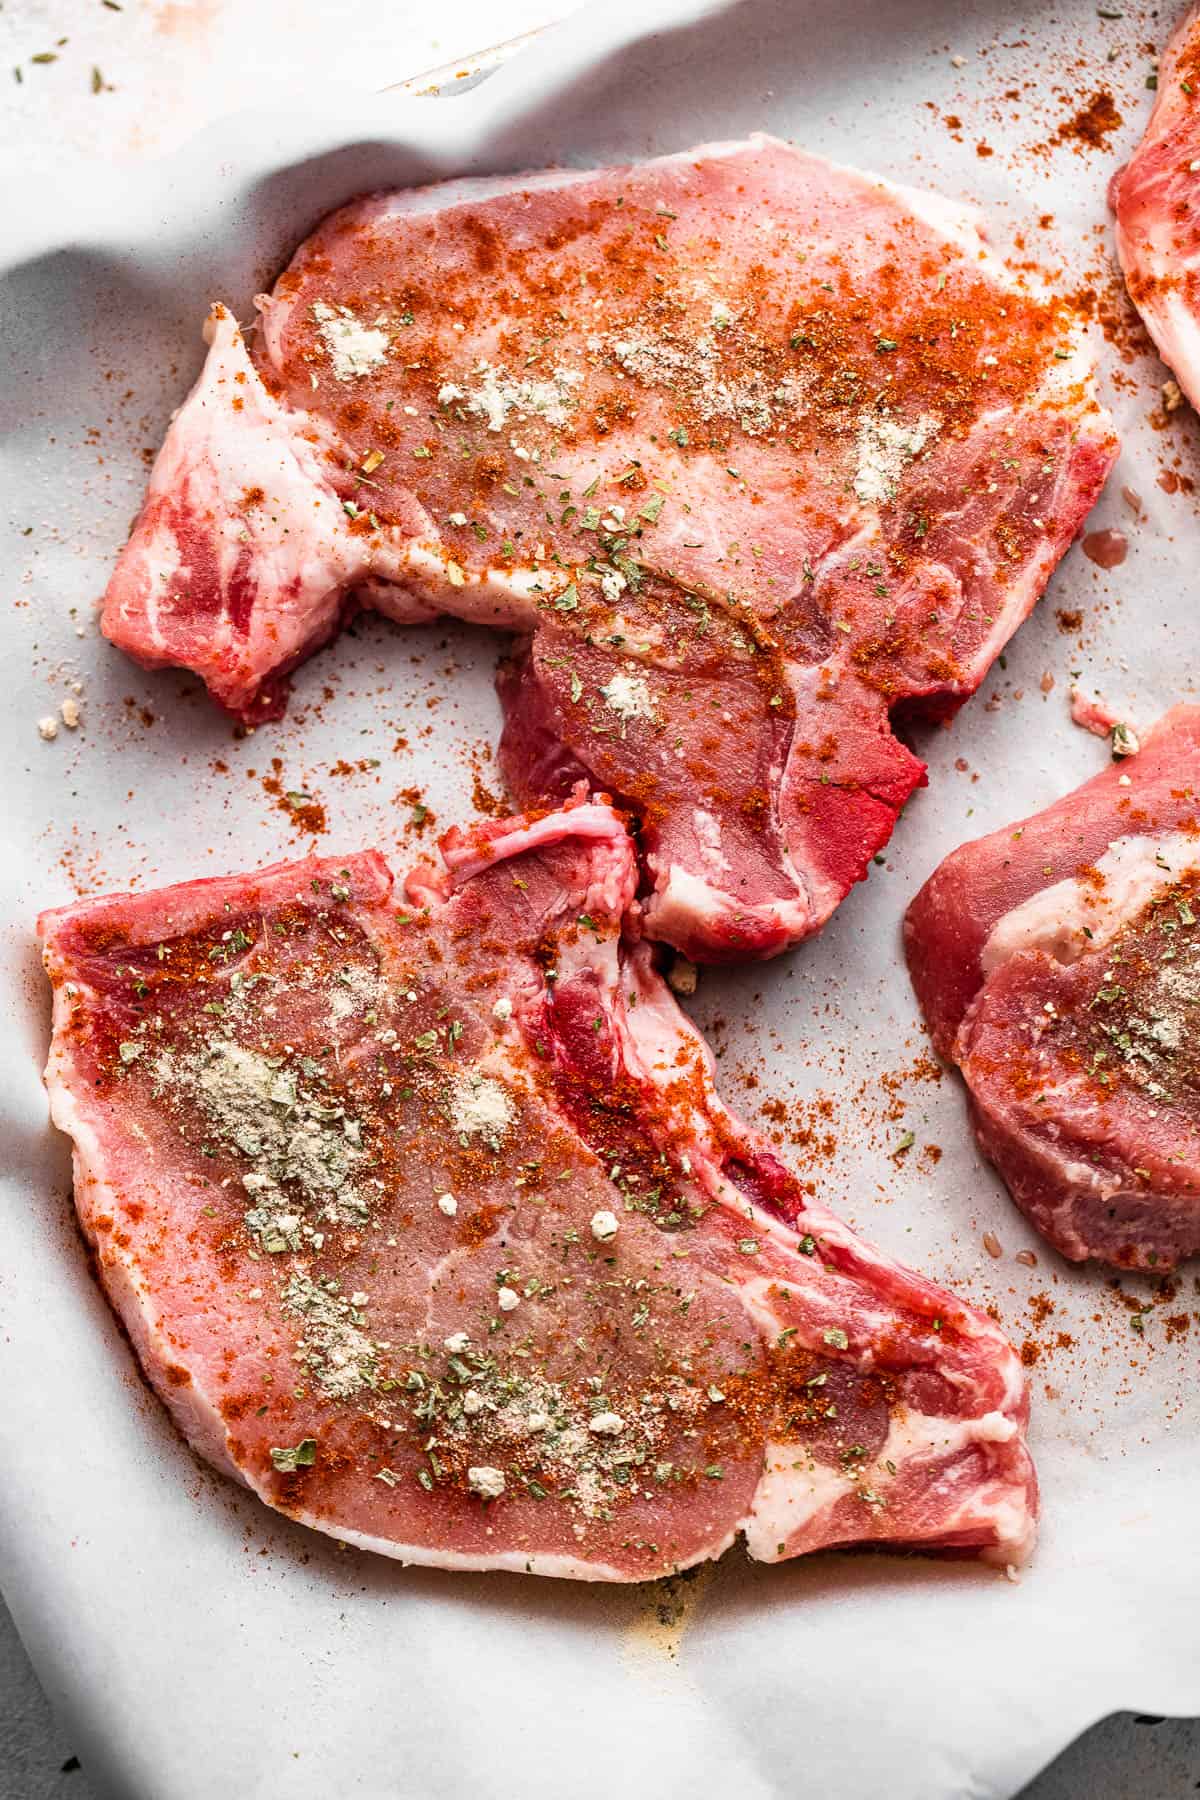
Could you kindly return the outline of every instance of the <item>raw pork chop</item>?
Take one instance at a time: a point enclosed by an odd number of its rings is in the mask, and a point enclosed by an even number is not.
[[[1110,197],[1116,216],[1116,246],[1129,291],[1161,355],[1194,405],[1200,406],[1200,8],[1195,8],[1182,23],[1162,56],[1155,106],[1145,135],[1129,164],[1114,178]]]
[[[583,775],[639,813],[651,886],[645,929],[700,958],[768,955],[818,929],[886,839],[923,766],[892,734],[896,708],[952,713],[1032,606],[1099,489],[1115,453],[1111,427],[1092,399],[1092,352],[1062,310],[1017,288],[982,244],[973,214],[762,139],[599,173],[502,177],[357,200],[321,224],[277,284],[247,342],[224,307],[213,309],[207,367],[169,431],[139,523],[108,588],[103,629],[142,662],[192,667],[226,707],[251,720],[279,713],[290,668],[336,631],[352,597],[404,622],[448,612],[522,634],[503,689],[505,772],[522,802],[559,801]]]
[[[1109,768],[1044,812],[954,851],[927,882],[908,911],[905,936],[912,979],[939,1052],[958,1063],[967,1085],[978,1140],[1033,1223],[1066,1257],[1161,1269],[1200,1249],[1200,1084],[1196,1027],[1200,1006],[1200,708],[1180,707],[1167,714],[1147,737],[1139,754]]]
[[[149,1376],[196,1449],[282,1511],[339,1537],[413,1562],[615,1580],[641,1579],[719,1554],[739,1535],[765,1561],[863,1540],[1022,1558],[1030,1547],[1037,1490],[1023,1437],[1027,1406],[1020,1365],[995,1324],[860,1242],[832,1216],[809,1205],[799,1183],[715,1097],[710,1056],[652,968],[650,948],[619,936],[637,877],[631,842],[608,806],[587,804],[446,837],[443,866],[419,869],[397,894],[385,860],[372,853],[79,903],[40,921],[56,997],[49,1080],[55,1121],[75,1139],[77,1205],[104,1280]]]

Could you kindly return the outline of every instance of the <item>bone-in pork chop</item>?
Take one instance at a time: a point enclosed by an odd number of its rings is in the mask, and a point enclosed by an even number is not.
[[[1157,80],[1157,97],[1146,132],[1128,165],[1114,179],[1109,197],[1116,216],[1116,245],[1129,292],[1159,352],[1194,405],[1200,407],[1200,7],[1196,7],[1186,16],[1163,54]]]
[[[957,1062],[967,1085],[976,1134],[1022,1209],[1065,1257],[1163,1269],[1200,1250],[1200,711],[1180,707],[1167,714],[1145,740],[1140,753],[1117,763],[1042,813],[954,851],[923,887],[906,916],[906,945],[914,985],[939,1052]]]
[[[1030,1548],[1037,1491],[1023,1436],[1027,1404],[1020,1363],[991,1320],[854,1238],[717,1099],[710,1056],[654,971],[649,947],[620,936],[637,878],[631,842],[608,806],[583,802],[563,812],[448,835],[442,864],[417,870],[397,892],[382,856],[363,854],[74,904],[40,921],[56,1002],[49,1080],[55,1121],[74,1138],[77,1206],[106,1287],[150,1378],[195,1448],[282,1511],[336,1536],[413,1562],[615,1580],[642,1579],[720,1554],[740,1533],[761,1560],[859,1541],[970,1551],[1017,1562]]]
[[[289,670],[334,632],[352,601],[408,622],[447,612],[521,634],[503,683],[505,774],[522,802],[560,800],[584,776],[638,813],[649,882],[646,930],[703,959],[766,955],[817,931],[884,842],[924,767],[891,732],[896,709],[948,715],[968,696],[1036,599],[1094,499],[1114,456],[1114,435],[1092,396],[1092,351],[1061,307],[1019,288],[984,246],[972,213],[765,139],[594,173],[504,177],[359,199],[325,221],[299,250],[245,338],[223,306],[212,311],[208,363],[166,437],[139,521],[108,588],[103,629],[141,662],[194,668],[225,707],[250,720],[279,713]]]

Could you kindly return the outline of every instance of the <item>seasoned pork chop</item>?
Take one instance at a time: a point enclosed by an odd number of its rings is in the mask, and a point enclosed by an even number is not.
[[[1033,1223],[1066,1257],[1161,1269],[1200,1251],[1200,1063],[1197,1059],[1200,982],[1200,709],[1180,706],[1160,720],[1137,755],[1114,765],[1042,813],[954,851],[926,883],[906,916],[906,945],[914,985],[939,1051],[957,1063],[965,1079],[978,1140]]]
[[[721,1554],[740,1533],[761,1560],[865,1541],[1022,1559],[1031,1545],[1037,1492],[1023,1436],[1028,1405],[1019,1361],[991,1320],[892,1262],[807,1200],[799,1182],[716,1098],[711,1058],[653,969],[650,948],[620,935],[637,879],[631,843],[609,807],[584,801],[563,812],[447,836],[440,865],[419,869],[398,889],[379,854],[299,862],[254,874],[78,903],[40,921],[56,1004],[49,1082],[55,1121],[74,1138],[77,1206],[105,1285],[149,1377],[196,1449],[283,1512],[343,1539],[416,1563],[612,1580],[643,1579]]]
[[[1146,132],[1128,165],[1114,178],[1110,198],[1116,217],[1116,245],[1129,292],[1159,352],[1194,405],[1200,406],[1200,10],[1197,6],[1184,19],[1163,54],[1157,80],[1157,97]]]
[[[335,632],[351,602],[408,622],[448,612],[519,634],[503,683],[505,772],[523,802],[559,801],[583,776],[639,813],[648,880],[647,931],[702,959],[769,955],[817,930],[889,837],[899,808],[925,771],[891,731],[896,711],[953,712],[1033,605],[1096,495],[1115,454],[1111,426],[1092,396],[1092,351],[1061,307],[1019,288],[985,247],[972,213],[761,138],[612,170],[474,180],[357,200],[325,221],[299,250],[245,338],[223,306],[212,310],[206,369],[167,434],[141,516],[109,586],[104,631],[142,662],[194,668],[225,707],[250,720],[281,711],[288,671]]]

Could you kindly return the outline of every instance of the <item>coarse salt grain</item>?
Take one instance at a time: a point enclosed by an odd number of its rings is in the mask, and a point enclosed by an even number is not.
[[[619,1229],[619,1220],[611,1210],[602,1209],[593,1214],[591,1221],[591,1231],[594,1238],[601,1242],[611,1241],[616,1235]]]
[[[444,1216],[451,1218],[456,1215],[458,1204],[453,1194],[447,1192],[437,1197],[437,1207]]]

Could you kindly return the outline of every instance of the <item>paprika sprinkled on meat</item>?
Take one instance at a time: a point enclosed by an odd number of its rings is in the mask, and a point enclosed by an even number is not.
[[[1109,196],[1116,218],[1116,248],[1129,293],[1158,351],[1193,404],[1200,402],[1200,8],[1193,7],[1178,27],[1162,56],[1154,108],[1143,138],[1126,167],[1114,177]]]
[[[442,857],[397,886],[379,855],[311,859],[249,875],[79,903],[40,921],[57,1009],[49,1079],[56,1120],[76,1138],[76,1202],[103,1280],[150,1378],[195,1447],[279,1509],[319,1528],[410,1561],[609,1579],[644,1579],[719,1554],[739,1534],[766,1561],[856,1540],[975,1550],[1012,1562],[1029,1549],[1035,1500],[1019,1361],[993,1323],[872,1250],[810,1201],[795,1177],[715,1096],[710,1055],[672,1002],[646,947],[621,936],[637,880],[632,844],[611,808],[583,800],[561,813],[494,823],[443,838]]]
[[[1200,1097],[1193,1027],[1200,996],[1200,713],[1180,706],[1158,723],[1136,750],[1044,813],[956,851],[931,878],[910,908],[905,930],[910,968],[937,1045],[959,1065],[968,1087],[978,1138],[1035,1224],[1070,1258],[1094,1256],[1121,1266],[1164,1269],[1200,1249]]]
[[[278,712],[289,669],[336,630],[348,595],[406,622],[448,612],[518,634],[500,685],[506,716],[501,768],[522,804],[557,804],[584,778],[640,815],[649,887],[645,929],[697,959],[769,955],[818,929],[883,844],[924,768],[890,730],[894,710],[953,713],[1032,605],[1105,479],[1116,444],[1092,393],[1092,352],[1070,307],[1018,283],[986,249],[971,213],[763,139],[601,172],[496,178],[352,201],[303,243],[246,337],[218,310],[206,375],[171,429],[141,520],[109,590],[104,629],[139,658],[199,668],[218,700],[246,719]],[[225,492],[265,494],[224,536]],[[227,394],[240,375],[245,406],[231,425]],[[237,607],[225,589],[225,568],[237,570]],[[259,569],[261,605],[245,605]],[[818,765],[803,746],[831,744]]]

